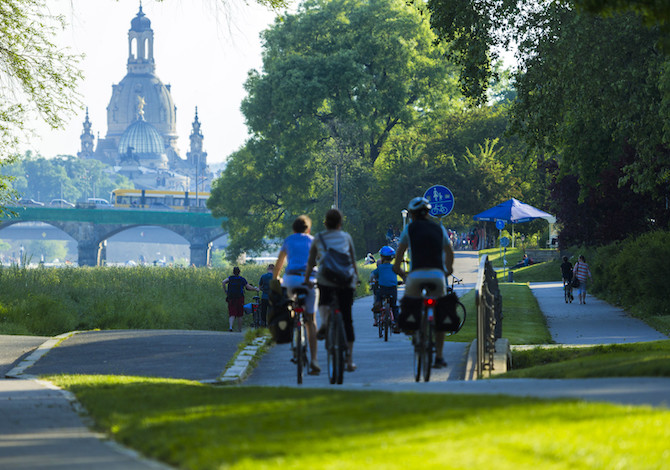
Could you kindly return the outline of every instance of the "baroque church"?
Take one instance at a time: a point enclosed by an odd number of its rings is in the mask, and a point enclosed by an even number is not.
[[[178,153],[176,128],[177,108],[173,101],[169,85],[164,85],[155,73],[154,48],[154,36],[150,21],[143,12],[140,3],[139,12],[131,21],[131,26],[128,32],[128,50],[127,73],[120,83],[112,85],[112,95],[107,110],[107,133],[105,138],[98,137],[96,145],[87,109],[81,137],[81,149],[76,155],[81,158],[93,158],[109,164],[115,172],[129,178],[138,189],[209,191],[213,176],[207,164],[207,153],[203,151],[203,138],[196,108],[190,139],[190,150],[183,159]]]

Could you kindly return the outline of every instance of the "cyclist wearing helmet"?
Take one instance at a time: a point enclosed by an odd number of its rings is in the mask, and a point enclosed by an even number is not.
[[[421,297],[420,284],[429,281],[437,287],[434,291],[429,292],[431,296],[441,297],[446,295],[446,277],[453,272],[454,253],[447,233],[443,226],[434,222],[428,218],[431,206],[428,200],[422,197],[416,197],[410,201],[408,207],[411,221],[401,234],[393,269],[406,282],[405,295],[409,297]],[[443,357],[444,332],[435,331],[436,352],[434,368],[441,368],[447,365]],[[405,272],[402,268],[402,261],[404,253],[410,249],[410,273]]]
[[[378,326],[378,313],[380,312],[382,299],[386,296],[390,296],[394,318],[396,318],[398,313],[397,300],[397,276],[393,269],[392,261],[396,251],[391,246],[384,246],[380,251],[381,260],[376,269],[371,273],[370,278],[375,283],[377,287],[374,292],[375,296],[375,304],[373,308],[374,318],[374,326]]]

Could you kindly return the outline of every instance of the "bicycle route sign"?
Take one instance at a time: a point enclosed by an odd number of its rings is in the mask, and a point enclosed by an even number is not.
[[[424,197],[430,201],[432,208],[429,213],[432,217],[442,217],[447,215],[454,209],[454,197],[452,192],[446,187],[442,185],[434,185],[425,192]]]

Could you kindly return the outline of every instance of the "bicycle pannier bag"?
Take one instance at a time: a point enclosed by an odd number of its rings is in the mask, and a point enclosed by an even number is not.
[[[273,339],[276,343],[281,344],[291,342],[292,330],[292,320],[289,308],[290,302],[288,297],[286,288],[282,288],[281,294],[271,290],[269,294],[269,306],[267,314],[267,323]]]
[[[326,251],[325,255],[321,259],[319,268],[323,276],[329,281],[339,286],[346,286],[350,285],[355,273],[351,258],[349,253],[343,253],[327,247],[320,233],[319,238]]]
[[[437,331],[448,332],[455,332],[459,330],[461,319],[458,317],[456,309],[458,298],[456,294],[452,292],[446,296],[437,299],[435,313],[435,328]]]
[[[404,331],[413,331],[419,329],[423,299],[419,297],[411,297],[405,296],[400,299],[400,312],[398,318],[398,326]]]
[[[578,278],[576,277],[574,277],[572,281],[572,282],[571,286],[574,288],[579,288],[580,284],[580,282]]]

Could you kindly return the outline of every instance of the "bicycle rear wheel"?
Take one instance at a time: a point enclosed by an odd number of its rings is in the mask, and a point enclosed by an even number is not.
[[[347,352],[347,342],[342,315],[338,312],[336,319],[336,326],[338,341],[337,358],[336,365],[337,363],[336,372],[336,383],[342,385],[343,381]]]
[[[421,328],[415,331],[413,338],[414,354],[414,377],[416,382],[419,382],[421,378],[422,365],[423,357],[423,344],[424,346],[423,336]]]
[[[301,333],[302,326],[299,323],[299,322],[295,322],[293,330],[293,336],[294,356],[297,367],[297,383],[302,385],[303,379],[304,370],[303,355],[302,331]]]
[[[391,318],[390,302],[386,299],[383,304],[383,311],[384,333],[384,341],[386,342],[388,341]]]
[[[421,326],[423,339],[422,356],[421,363],[422,361],[422,369],[424,381],[429,382],[430,378],[433,356],[434,341],[433,340],[433,327],[428,320],[433,315],[432,308],[429,308],[425,317],[424,318]]]
[[[383,304],[381,309],[380,312],[376,313],[378,330],[379,338],[383,338],[383,319],[384,317]]]

